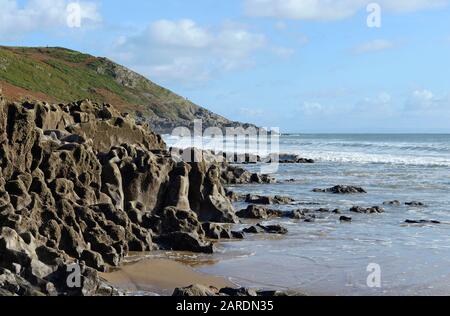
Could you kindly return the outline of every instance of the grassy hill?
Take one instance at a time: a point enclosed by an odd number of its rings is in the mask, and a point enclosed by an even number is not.
[[[100,58],[63,48],[46,48],[6,47],[0,46],[0,86],[5,96],[11,100],[36,99],[49,102],[68,102],[87,98],[99,102],[111,103],[123,111],[132,113],[148,121],[155,131],[162,133],[170,133],[174,127],[182,126],[191,127],[194,119],[203,119],[204,127],[216,126],[222,128],[230,126],[250,126],[248,125],[230,121],[205,109],[194,104],[188,100],[154,83],[142,76],[105,58]]]

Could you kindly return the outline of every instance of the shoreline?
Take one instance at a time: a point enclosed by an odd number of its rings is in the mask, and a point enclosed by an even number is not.
[[[101,273],[100,277],[115,288],[128,294],[132,294],[143,293],[149,295],[166,296],[170,296],[176,288],[182,288],[190,286],[194,284],[199,284],[217,289],[221,289],[227,287],[235,287],[237,286],[225,277],[212,275],[200,272],[188,265],[172,259],[158,258],[144,258],[130,263],[126,263],[113,271],[106,273]]]

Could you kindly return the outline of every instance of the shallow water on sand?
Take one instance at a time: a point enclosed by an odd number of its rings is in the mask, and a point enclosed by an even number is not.
[[[318,163],[309,165],[281,165],[275,176],[280,183],[271,185],[250,185],[231,187],[234,192],[289,196],[295,199],[298,205],[282,206],[285,210],[303,208],[316,209],[320,208],[341,209],[343,214],[354,218],[352,223],[339,223],[340,214],[319,214],[315,223],[289,220],[276,220],[269,223],[280,223],[289,229],[289,234],[281,238],[269,238],[262,236],[250,236],[243,242],[226,242],[219,245],[219,254],[213,255],[219,260],[216,264],[200,267],[201,271],[228,276],[238,284],[268,288],[297,289],[310,294],[327,295],[450,295],[450,135],[293,135],[281,137],[281,152],[299,153],[306,158],[315,158]],[[336,195],[310,192],[314,188],[327,188],[338,184],[363,186],[369,193],[358,195]],[[386,213],[378,215],[350,214],[349,209],[355,205],[367,207],[379,205],[392,200],[402,201],[401,207],[384,206]],[[367,268],[373,262],[381,267],[381,288],[368,288],[367,283]],[[404,225],[405,219],[442,221],[441,225]],[[420,201],[428,206],[420,208],[407,207],[404,202]],[[259,166],[245,166],[254,171],[259,171]],[[246,204],[238,203],[236,209],[246,208]]]

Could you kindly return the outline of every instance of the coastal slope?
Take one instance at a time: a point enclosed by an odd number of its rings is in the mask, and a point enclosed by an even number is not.
[[[176,94],[169,90],[158,85],[141,75],[106,58],[97,57],[64,48],[48,48],[8,47],[0,46],[0,87],[4,94],[9,100],[18,101],[28,99],[52,102],[70,102],[74,100],[88,99],[97,102],[114,104],[118,110],[132,114],[139,120],[148,122],[154,131],[162,134],[169,133],[176,127],[187,127],[192,128],[194,120],[202,119],[204,128],[213,127],[218,127],[223,129],[227,127],[248,127],[253,125],[234,122],[227,119],[193,103],[187,99]]]

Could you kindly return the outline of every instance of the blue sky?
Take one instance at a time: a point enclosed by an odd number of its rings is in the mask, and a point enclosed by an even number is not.
[[[450,4],[448,0],[380,0],[376,2],[381,10],[381,28],[370,28],[367,24],[367,0],[225,0],[136,0],[80,1],[81,26],[72,28],[67,25],[67,0],[0,0],[0,43],[5,45],[42,46],[62,46],[101,56],[106,56],[135,70],[197,103],[231,119],[255,123],[267,127],[277,127],[286,132],[450,132]]]

